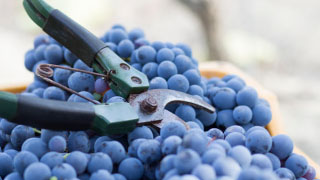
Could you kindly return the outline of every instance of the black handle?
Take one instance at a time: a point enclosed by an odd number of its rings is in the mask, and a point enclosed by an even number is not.
[[[87,65],[91,67],[97,53],[102,49],[106,47],[106,44],[86,29],[71,19],[61,12],[55,8],[50,14],[43,29],[47,33],[51,36],[56,40],[67,48],[79,58],[84,61]]]
[[[84,103],[79,103],[51,100],[36,98],[23,95],[17,95],[18,99],[17,106],[17,110],[16,117],[12,119],[9,119],[9,121],[30,126],[37,128],[42,128],[54,130],[66,130],[73,131],[90,129],[92,127],[95,116],[94,108],[92,104]]]

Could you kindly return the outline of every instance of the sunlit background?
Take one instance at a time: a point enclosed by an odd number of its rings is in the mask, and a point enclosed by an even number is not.
[[[283,123],[286,131],[294,140],[297,145],[320,165],[320,137],[317,131],[320,127],[320,34],[320,2],[316,0],[307,0],[303,1],[297,0],[262,0],[258,1],[252,0],[160,0],[156,1],[144,0],[135,1],[117,0],[92,0],[88,1],[80,0],[47,0],[52,6],[58,8],[96,34],[100,36],[114,24],[119,23],[125,25],[127,29],[138,27],[142,28],[150,41],[158,40],[176,43],[181,42],[189,44],[193,48],[194,57],[201,61],[222,60],[232,62],[252,76],[267,88],[273,91],[279,98]],[[24,68],[24,53],[33,46],[34,37],[43,32],[29,18],[23,9],[21,1],[0,1],[0,86],[13,85],[31,82],[34,76]]]

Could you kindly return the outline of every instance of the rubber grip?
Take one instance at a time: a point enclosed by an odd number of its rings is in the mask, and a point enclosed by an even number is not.
[[[41,128],[55,130],[67,130],[72,131],[85,130],[89,129],[93,126],[93,122],[95,117],[95,113],[93,105],[88,103],[80,103],[51,100],[36,98],[23,95],[17,95],[18,98],[17,113],[16,117],[10,121],[20,124],[31,126],[37,128]]]
[[[79,58],[84,61],[87,65],[91,67],[95,59],[96,54],[103,48],[107,47],[107,45],[93,34],[83,27],[61,12],[56,9],[51,12],[43,29],[44,31],[60,43],[67,48]]]

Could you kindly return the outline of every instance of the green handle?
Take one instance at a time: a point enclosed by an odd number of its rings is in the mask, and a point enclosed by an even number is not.
[[[65,130],[74,131],[92,129],[101,134],[116,134],[127,133],[134,129],[138,120],[138,116],[133,109],[128,103],[117,103],[94,105],[87,103],[73,103],[64,101],[60,101],[43,99],[22,95],[17,95],[10,93],[0,91],[0,116],[10,121],[18,124],[22,124],[38,128],[57,130]]]
[[[42,0],[23,0],[24,7],[31,19],[53,38],[66,47],[77,56],[81,59],[89,66],[93,67],[96,72],[103,73],[110,73],[110,79],[109,84],[113,91],[118,95],[126,98],[133,93],[139,93],[148,90],[149,84],[148,80],[145,74],[141,73],[121,59],[121,58],[106,46],[105,43],[83,27],[59,11],[51,7]]]

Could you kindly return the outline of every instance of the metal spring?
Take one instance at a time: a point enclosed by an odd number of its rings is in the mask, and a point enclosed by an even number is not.
[[[45,81],[55,86],[67,91],[80,97],[87,100],[88,101],[93,103],[94,104],[100,104],[99,102],[86,97],[75,91],[61,84],[56,82],[49,78],[53,77],[54,72],[52,68],[59,68],[73,71],[85,73],[93,75],[102,77],[106,80],[109,80],[109,77],[111,72],[108,72],[106,75],[104,74],[97,73],[80,69],[72,68],[64,66],[52,64],[41,64],[37,67],[36,71],[36,75],[41,78]]]

